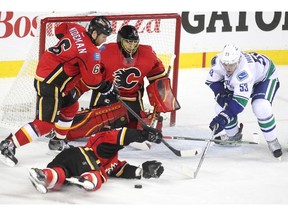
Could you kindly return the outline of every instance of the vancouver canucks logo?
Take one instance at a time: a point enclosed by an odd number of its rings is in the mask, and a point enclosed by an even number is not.
[[[140,70],[139,72],[138,68],[132,67],[130,68],[126,68],[120,69],[114,72],[113,74],[114,80],[114,84],[117,88],[121,89],[131,89],[136,86],[138,85],[138,81],[141,75]]]
[[[248,73],[245,71],[241,71],[241,72],[237,74],[237,78],[239,81],[243,81],[244,79],[248,78]]]

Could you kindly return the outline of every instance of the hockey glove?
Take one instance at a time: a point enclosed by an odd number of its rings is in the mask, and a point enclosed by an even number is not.
[[[105,98],[105,100],[104,100],[107,105],[110,104],[114,103],[118,101],[119,93],[118,89],[113,84],[109,82],[105,82],[107,83],[102,84],[102,86],[99,90],[99,91]]]
[[[158,144],[161,143],[163,136],[161,132],[157,129],[150,127],[145,128],[142,132],[143,136],[147,139],[146,140],[151,142],[158,143]]]
[[[154,178],[159,178],[162,174],[164,171],[164,166],[163,168],[162,163],[155,160],[151,161],[147,161],[142,164],[142,176],[147,179]]]
[[[217,134],[222,131],[231,120],[231,117],[224,111],[223,111],[219,113],[211,122],[209,126],[209,128],[213,131],[214,127],[215,129],[214,135],[215,134]]]
[[[233,96],[233,94],[231,93],[226,94],[222,94],[218,93],[215,98],[215,99],[220,106],[223,107],[224,107],[224,105],[229,103],[231,100]]]

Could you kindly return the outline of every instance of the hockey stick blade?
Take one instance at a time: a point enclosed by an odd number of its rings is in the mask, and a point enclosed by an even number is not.
[[[198,148],[191,149],[187,150],[178,150],[170,146],[166,141],[162,139],[162,143],[167,147],[176,155],[180,157],[192,157],[197,155],[201,153],[202,151],[202,149]]]
[[[195,138],[191,137],[177,136],[163,136],[163,138],[168,139],[178,140],[182,140],[199,141],[203,141],[207,142],[210,141],[220,145],[222,144],[219,144],[219,140],[206,138]],[[226,144],[259,144],[256,142],[248,141],[244,140],[238,141],[234,141],[222,140],[221,143]]]

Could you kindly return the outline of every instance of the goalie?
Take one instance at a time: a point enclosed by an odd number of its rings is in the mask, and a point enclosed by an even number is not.
[[[151,128],[144,130],[137,130],[124,127],[120,130],[112,130],[100,132],[90,137],[85,147],[73,147],[62,151],[43,169],[33,168],[29,169],[30,176],[29,177],[34,187],[41,193],[46,193],[50,190],[59,190],[65,182],[70,182],[79,186],[88,191],[94,191],[100,188],[108,179],[108,177],[124,178],[128,179],[155,178],[159,178],[164,170],[162,163],[155,160],[144,162],[141,167],[131,165],[125,161],[120,161],[118,158],[118,151],[122,149],[126,146],[135,141],[142,142],[146,140],[157,143],[161,143],[162,135],[157,129]]]
[[[140,40],[136,27],[129,25],[125,25],[119,31],[117,35],[117,42],[102,45],[101,50],[101,71],[106,82],[115,85],[118,89],[121,99],[149,124],[154,122],[158,122],[157,128],[161,130],[162,117],[158,114],[161,112],[170,112],[179,109],[180,107],[171,90],[170,81],[167,77],[167,73],[162,62],[157,56],[151,46],[138,44]],[[71,128],[66,137],[68,141],[90,136],[92,134],[102,129],[104,125],[108,124],[117,127],[126,126],[130,128],[141,128],[136,118],[125,110],[120,103],[116,101],[114,97],[111,97],[96,90],[93,90],[89,109],[77,113],[73,121]],[[149,97],[150,104],[155,108],[154,114],[145,113],[142,99],[144,91],[144,78],[146,77],[150,84],[147,88],[147,93]],[[56,136],[50,140],[49,144],[50,148],[57,149],[62,147],[57,136],[57,132],[61,127],[56,128]],[[89,89],[82,84],[80,79],[77,88],[81,95]],[[101,118],[95,113],[104,113]],[[113,109],[113,113],[108,111]]]

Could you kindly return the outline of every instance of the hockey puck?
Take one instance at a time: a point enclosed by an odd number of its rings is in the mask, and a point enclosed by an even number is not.
[[[142,185],[140,184],[136,184],[135,183],[134,188],[141,189],[142,187]]]

